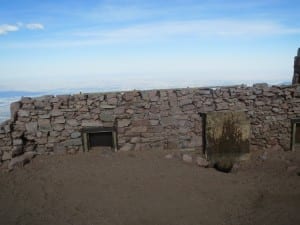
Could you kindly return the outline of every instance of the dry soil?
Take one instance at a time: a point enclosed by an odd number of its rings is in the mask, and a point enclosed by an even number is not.
[[[188,164],[177,158],[167,159],[163,156],[169,153],[165,151],[139,152],[123,152],[113,153],[95,151],[73,155],[39,156],[23,168],[19,168],[10,173],[0,169],[0,225],[7,225],[99,225],[205,225],[251,225],[296,225],[300,224],[300,178],[296,166],[299,170],[299,161],[296,153],[280,153],[268,152],[256,155],[249,161],[238,166],[233,173],[225,173],[219,172],[212,168],[201,168],[194,164]]]

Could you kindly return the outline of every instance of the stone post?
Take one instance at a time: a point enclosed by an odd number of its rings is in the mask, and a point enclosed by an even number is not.
[[[294,63],[294,72],[292,84],[300,84],[300,48],[298,48],[297,56],[295,56]]]

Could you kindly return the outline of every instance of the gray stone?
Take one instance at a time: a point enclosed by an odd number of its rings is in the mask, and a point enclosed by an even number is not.
[[[50,114],[44,114],[37,116],[42,119],[49,119],[50,118]]]
[[[29,117],[30,114],[29,111],[21,110],[18,111],[18,116],[21,117]]]
[[[71,138],[74,138],[72,139],[76,138],[81,137],[81,133],[79,132],[74,132],[71,134]]]
[[[62,116],[58,117],[56,117],[54,121],[54,124],[64,124],[65,122],[65,118]]]
[[[51,116],[55,117],[60,116],[64,115],[63,114],[63,112],[59,110],[54,110],[51,112]]]
[[[161,121],[161,124],[165,126],[169,126],[173,124],[173,122],[175,122],[173,118],[171,117],[162,117],[160,123]]]
[[[21,139],[15,139],[13,140],[13,144],[14,146],[18,145],[22,145],[23,144],[23,140]]]
[[[30,122],[25,124],[26,130],[29,134],[30,133],[35,134],[37,131],[38,123],[36,122]]]
[[[14,120],[16,118],[18,110],[20,109],[21,105],[21,103],[19,102],[13,102],[13,104],[12,102],[10,106],[11,118]]]
[[[37,154],[36,152],[25,152],[24,154],[14,158],[9,162],[8,167],[8,168],[10,171],[17,167],[22,167],[26,164],[30,162]]]
[[[25,152],[34,151],[36,148],[36,144],[28,144],[30,145],[26,145],[24,151]]]
[[[196,159],[196,164],[200,167],[206,167],[204,168],[209,167],[210,164],[207,160],[200,156],[197,156]]]
[[[56,131],[60,131],[64,130],[65,127],[64,124],[54,124],[53,126],[53,130]]]
[[[187,163],[192,163],[193,161],[193,160],[192,156],[187,154],[183,154],[182,156],[182,160]]]
[[[12,157],[14,157],[22,154],[23,152],[23,146],[21,145],[17,145],[19,146],[14,146],[12,149]]]
[[[126,92],[123,94],[123,98],[125,101],[129,101],[133,100],[134,96],[135,96],[135,92]]]
[[[129,143],[125,143],[120,149],[120,151],[128,151],[133,150],[134,145]]]
[[[216,110],[225,110],[229,108],[227,103],[220,103],[216,104]]]
[[[153,126],[155,126],[159,124],[159,120],[150,120],[150,124]]]
[[[2,155],[2,161],[10,160],[12,157],[12,152],[10,152],[4,151]]]
[[[38,122],[38,126],[40,131],[46,132],[51,131],[51,127],[50,120],[48,119],[39,119]]]
[[[130,141],[132,143],[138,143],[140,141],[140,137],[132,137]]]
[[[130,123],[131,121],[128,119],[121,119],[119,120],[118,121],[118,127],[127,127]]]
[[[82,145],[82,139],[80,138],[74,138],[76,139],[71,139],[64,142],[64,146],[78,146]]]
[[[53,152],[56,154],[65,154],[66,153],[66,149],[65,146],[64,146],[61,144],[56,144],[55,146],[54,144]]]
[[[11,131],[11,124],[8,124],[4,126],[4,129],[5,133],[10,133]]]
[[[78,121],[74,119],[69,119],[71,120],[67,120],[67,124],[74,127],[79,125]]]
[[[114,120],[114,119],[111,113],[107,112],[102,112],[100,115],[100,119],[104,122],[110,122]]]
[[[113,109],[117,107],[115,105],[111,105],[103,103],[101,103],[100,106],[100,108],[105,109]]]
[[[102,126],[102,123],[100,121],[88,120],[83,120],[81,125],[83,126],[81,127],[95,127]]]
[[[184,97],[183,99],[179,101],[179,105],[182,106],[192,104],[193,101],[191,101],[193,100],[187,97]]]

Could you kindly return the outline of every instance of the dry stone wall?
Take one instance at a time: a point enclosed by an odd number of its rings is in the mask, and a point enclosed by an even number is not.
[[[290,149],[291,135],[291,118],[300,117],[300,86],[269,86],[265,84],[258,84],[251,87],[242,85],[238,86],[210,88],[193,88],[162,90],[138,91],[107,93],[97,93],[51,96],[44,96],[36,98],[23,97],[20,101],[11,104],[11,119],[0,125],[0,158],[3,162],[31,150],[40,153],[59,153],[83,151],[82,134],[82,129],[88,127],[116,127],[118,150],[178,149],[191,148],[202,151],[203,145],[202,135],[203,131],[202,120],[199,114],[216,111],[245,111],[250,119],[251,127],[251,136],[250,141],[251,147],[267,148],[275,145],[285,150]]]

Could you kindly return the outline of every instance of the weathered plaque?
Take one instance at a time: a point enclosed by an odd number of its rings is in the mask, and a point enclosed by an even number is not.
[[[206,154],[210,160],[215,161],[221,158],[235,158],[239,157],[245,153],[249,152],[250,125],[250,122],[245,112],[213,112],[206,114],[206,126],[205,130],[206,138]]]

